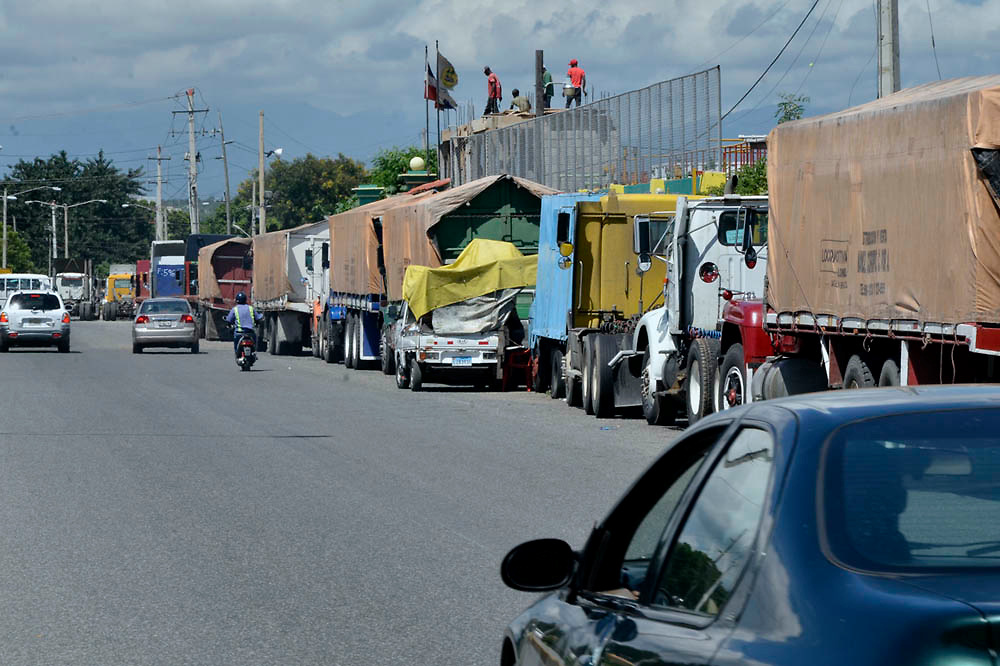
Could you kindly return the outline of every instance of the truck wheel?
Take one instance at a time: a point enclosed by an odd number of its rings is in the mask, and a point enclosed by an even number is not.
[[[268,345],[268,352],[272,355],[279,355],[279,342],[278,335],[279,329],[277,319],[277,315],[267,315]]]
[[[349,346],[349,359],[350,363],[349,367],[352,369],[359,369],[358,330],[359,323],[357,315],[350,315],[348,322],[348,330],[350,338],[348,342]]]
[[[105,321],[109,321],[109,304],[105,301],[101,306],[101,320]]]
[[[583,345],[582,370],[581,386],[582,404],[585,413],[590,415],[594,414],[592,401],[593,381],[592,368],[594,360],[594,352],[593,345],[594,335],[589,335],[584,338]]]
[[[892,387],[901,385],[899,367],[893,359],[889,359],[884,362],[881,370],[878,385],[880,387]]]
[[[605,418],[613,416],[615,411],[615,403],[613,370],[607,365],[614,355],[613,350],[615,343],[610,337],[603,335],[597,335],[594,339],[593,348],[594,352],[592,368],[592,375],[591,397],[593,412],[599,418]]]
[[[310,333],[311,349],[312,356],[315,358],[320,358],[321,354],[320,352],[321,348],[320,343],[319,332],[318,330]]]
[[[350,368],[352,361],[352,317],[348,313],[342,321],[342,337],[343,359],[345,367]]]
[[[747,397],[746,377],[744,359],[744,352],[742,344],[736,342],[727,351],[723,360],[720,373],[721,377],[721,383],[719,401],[719,406],[722,411],[745,404]]]
[[[668,425],[673,423],[673,411],[667,397],[662,395],[657,395],[658,386],[651,377],[652,363],[652,355],[648,346],[643,355],[643,368],[641,378],[641,394],[643,414],[649,425]]]
[[[410,389],[415,392],[421,390],[423,378],[422,375],[422,371],[419,364],[415,358],[411,360],[410,366],[409,381]]]
[[[354,338],[355,347],[354,368],[359,370],[365,368],[366,362],[361,359],[364,347],[363,333],[364,326],[362,316],[359,312],[355,317],[355,323]]]
[[[847,389],[866,388],[876,387],[875,381],[871,371],[867,364],[863,361],[859,355],[852,355],[847,363],[843,377],[843,388]]]
[[[111,318],[112,321],[116,321],[118,319],[119,311],[118,302],[113,302],[110,304]]]
[[[712,405],[714,401],[712,394],[715,360],[708,340],[704,338],[696,338],[692,342],[687,361],[687,376],[685,382],[685,390],[688,421],[689,426],[711,413]]]
[[[389,346],[385,330],[383,330],[380,337],[380,357],[383,374],[392,376],[395,372],[395,358],[393,350]]]
[[[536,393],[540,394],[545,392],[549,387],[550,371],[550,363],[546,362],[547,358],[540,346],[532,350],[530,363],[531,379],[531,389]]]
[[[397,388],[404,389],[409,386],[409,378],[406,371],[406,364],[405,359],[394,359],[395,375]]]
[[[326,363],[331,364],[338,361],[336,353],[336,342],[332,328],[332,324],[329,320],[325,318],[321,329],[323,338],[323,356]]]
[[[563,375],[563,355],[560,349],[555,349],[550,352],[550,378],[549,382],[550,388],[550,397],[553,399],[561,399],[566,393],[566,382]]]

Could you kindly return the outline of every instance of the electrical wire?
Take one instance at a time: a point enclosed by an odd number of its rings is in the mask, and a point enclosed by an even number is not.
[[[798,33],[820,1],[815,0],[803,19],[778,53],[764,71],[742,97],[725,114],[721,116],[720,120],[724,119],[736,109],[743,100],[752,92],[781,56]]]
[[[817,54],[812,60],[805,76],[793,95],[798,95],[805,84],[819,59],[823,51],[831,33],[836,24],[836,20],[843,5],[843,0],[839,0],[838,6],[832,19],[831,24]]]
[[[759,24],[730,46],[704,62],[693,68],[693,71],[699,71],[706,65],[716,62],[723,55],[737,46],[743,41],[755,32],[781,11],[787,5],[789,0],[785,0],[769,15],[762,20]]]
[[[849,95],[847,106],[850,108],[854,90],[857,84],[864,73],[869,68],[872,61],[875,57],[878,51],[878,35],[876,33],[875,46],[867,62],[859,72],[855,80],[852,85]],[[873,17],[876,26],[878,23],[878,14],[877,9],[873,0],[872,8],[873,10]]]
[[[925,0],[926,4],[930,28],[932,49],[933,54],[939,81],[943,79],[942,78],[936,50],[934,31],[930,7],[929,4],[929,0]]]

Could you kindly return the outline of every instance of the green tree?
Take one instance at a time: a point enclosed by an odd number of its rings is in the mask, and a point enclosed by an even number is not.
[[[37,272],[35,265],[32,261],[31,250],[25,241],[17,233],[8,228],[7,241],[7,266],[15,273],[32,273]]]
[[[409,169],[409,160],[414,157],[420,157],[426,160],[427,156],[422,148],[415,146],[405,148],[393,147],[394,148],[380,150],[372,160],[372,166],[369,178],[371,182],[385,189],[386,194],[394,194],[399,190],[398,176]],[[438,173],[437,157],[436,152],[432,150],[427,168],[432,173]]]
[[[737,172],[737,185],[735,189],[735,194],[743,196],[762,195],[767,195],[766,158],[742,167]],[[703,194],[710,196],[722,196],[725,189],[723,185],[706,188]]]
[[[167,240],[184,240],[191,232],[190,216],[187,210],[173,209],[167,209]],[[211,233],[206,230],[201,229],[205,233]]]
[[[147,255],[155,230],[148,220],[136,216],[136,208],[122,209],[121,204],[142,193],[143,169],[120,171],[101,151],[96,158],[85,161],[70,159],[63,151],[46,159],[22,160],[13,165],[4,183],[11,194],[45,185],[61,187],[61,192],[42,189],[20,195],[8,204],[8,217],[16,217],[18,232],[30,250],[32,263],[39,268],[47,266],[52,242],[51,211],[49,207],[26,203],[32,199],[69,205],[103,198],[108,203],[95,203],[68,209],[70,255],[95,261],[130,262]],[[63,254],[64,218],[62,209],[56,208],[57,238],[61,257]]]
[[[800,119],[803,115],[805,110],[805,106],[811,99],[805,96],[797,96],[792,93],[778,93],[781,100],[777,105],[775,116],[777,120],[777,124]]]

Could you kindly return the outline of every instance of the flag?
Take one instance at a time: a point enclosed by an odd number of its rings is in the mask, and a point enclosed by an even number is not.
[[[425,81],[425,91],[424,98],[428,100],[433,100],[437,105],[438,96],[438,92],[436,79],[430,67],[429,63],[426,64]]]
[[[437,70],[441,86],[449,90],[453,89],[458,84],[458,76],[454,67],[439,51],[437,54]]]
[[[437,100],[434,107],[438,110],[453,109],[457,109],[457,104],[446,89],[442,88],[437,90]]]

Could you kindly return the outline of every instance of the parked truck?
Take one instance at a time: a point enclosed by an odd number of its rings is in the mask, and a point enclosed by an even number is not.
[[[113,321],[119,319],[130,319],[135,315],[136,279],[134,272],[125,272],[129,267],[117,266],[117,272],[113,269],[106,280],[106,287],[104,291],[104,299],[101,305],[101,318],[105,321]]]
[[[253,261],[252,280],[252,297],[254,306],[264,314],[264,336],[271,354],[281,355],[298,353],[312,339],[313,305],[325,291],[328,280],[330,229],[328,221],[324,220],[285,230],[254,236],[252,244]]]
[[[384,203],[385,209],[374,206],[363,213],[368,222],[353,228],[347,225],[348,217],[333,216],[330,220],[334,268],[332,272],[327,312],[330,342],[341,339],[341,344],[332,343],[333,358],[339,358],[341,348],[346,366],[357,368],[369,363],[381,363],[383,371],[389,373],[393,356],[388,329],[392,322],[382,308],[390,303],[401,303],[404,274],[409,265],[437,267],[452,263],[473,238],[509,241],[525,254],[537,253],[540,198],[555,191],[531,181],[506,175],[498,175],[477,180],[455,188],[432,194],[424,193]]]
[[[537,390],[548,388],[553,398],[565,396],[569,405],[582,406],[587,413],[608,416],[623,408],[642,407],[649,423],[670,422],[680,407],[680,398],[689,397],[688,419],[693,422],[713,409],[723,300],[728,290],[752,288],[743,271],[756,270],[762,288],[764,266],[757,267],[756,250],[750,250],[753,267],[748,267],[742,232],[757,219],[740,198],[693,200],[677,195],[612,194],[603,195],[558,195],[544,200],[537,287],[531,320],[531,338]]]
[[[100,303],[98,283],[94,275],[92,259],[68,259],[64,258],[55,260],[53,268],[55,274],[53,282],[53,288],[60,296],[72,315],[84,320],[91,320],[97,317]]]
[[[197,265],[198,302],[199,322],[201,337],[211,340],[224,339],[228,337],[224,318],[235,304],[235,298],[238,293],[251,294],[252,288],[251,239],[234,237],[215,242],[200,249]]]
[[[185,292],[184,285],[185,263],[184,256],[186,244],[184,240],[152,241],[149,274],[149,296],[152,298],[174,296],[183,296]]]
[[[771,345],[746,345],[733,322],[730,343],[742,346],[743,362],[733,381],[744,393],[722,391],[734,404],[821,389],[969,382],[997,382],[1000,376],[1000,248],[1000,75],[951,80],[918,86],[845,111],[778,125],[768,136],[769,227],[768,242],[771,247],[764,298],[727,310],[737,320],[751,315],[761,323]]]
[[[476,238],[472,240],[453,263],[439,268],[411,265],[406,270],[402,291],[404,300],[401,305],[389,305],[390,318],[394,319],[389,337],[397,386],[418,391],[426,381],[494,387],[502,384],[506,355],[521,349],[525,341],[524,331],[516,309],[516,300],[520,291],[535,284],[537,261],[534,256],[525,256],[511,243]]]

